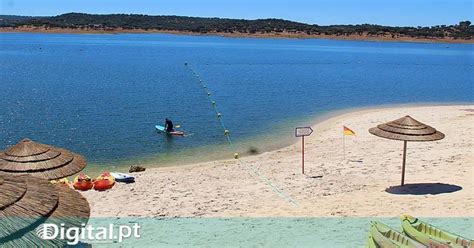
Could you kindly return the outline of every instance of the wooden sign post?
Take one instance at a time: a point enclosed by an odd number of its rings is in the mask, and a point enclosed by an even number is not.
[[[304,138],[305,136],[309,136],[311,135],[313,131],[311,127],[297,127],[295,130],[295,137],[301,137],[302,139],[302,174],[304,174]]]

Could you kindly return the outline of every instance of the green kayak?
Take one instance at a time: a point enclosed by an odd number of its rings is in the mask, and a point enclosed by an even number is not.
[[[366,248],[377,248],[377,246],[371,234],[370,235],[370,231],[369,233],[367,243],[367,244]]]
[[[403,234],[398,232],[391,228],[379,222],[373,222],[369,231],[369,237],[368,241],[367,248],[396,248],[400,247],[405,248],[422,248],[427,247],[422,244],[411,239]]]
[[[418,219],[409,215],[402,215],[400,218],[402,222],[402,228],[404,233],[411,238],[428,246],[444,247],[440,245],[443,245],[446,247],[459,247],[474,248],[474,242],[468,239],[448,232],[421,221]]]

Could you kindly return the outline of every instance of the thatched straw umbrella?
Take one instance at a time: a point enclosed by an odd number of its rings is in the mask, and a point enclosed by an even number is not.
[[[407,141],[411,141],[434,141],[443,139],[445,136],[444,134],[429,126],[418,121],[407,115],[407,116],[398,119],[384,124],[381,124],[376,127],[369,129],[369,132],[374,135],[384,138],[395,140],[399,140],[404,141],[402,170],[401,185],[404,185]]]
[[[32,247],[61,246],[65,245],[66,240],[55,239],[53,240],[44,240],[37,236],[36,230],[42,223],[53,223],[59,226],[62,222],[66,228],[71,227],[79,227],[88,220],[90,213],[89,203],[77,192],[64,185],[53,185],[46,180],[37,178],[27,175],[21,175],[12,177],[10,174],[0,173],[0,244],[10,247]]]
[[[0,152],[0,172],[4,172],[12,174],[29,174],[36,177],[50,180],[62,178],[75,174],[82,170],[86,165],[87,163],[84,157],[64,149],[51,146],[35,142],[28,139],[24,139],[17,144],[5,150]]]

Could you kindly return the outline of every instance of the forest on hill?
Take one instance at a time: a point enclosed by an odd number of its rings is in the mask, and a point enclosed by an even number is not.
[[[175,16],[157,16],[133,14],[112,14],[102,15],[78,13],[69,13],[56,16],[48,17],[6,16],[0,16],[0,28],[7,28],[14,29],[23,27],[86,30],[111,31],[118,30],[169,31],[200,33],[218,33],[231,34],[235,33],[248,34],[276,34],[281,33],[313,35],[344,36],[356,35],[363,36],[384,36],[394,38],[400,37],[444,39],[443,38],[470,40],[474,38],[474,28],[470,21],[462,21],[457,24],[449,25],[440,25],[428,27],[397,27],[369,24],[347,25],[332,25],[322,26],[314,24],[308,24],[279,19],[263,19],[253,20]]]

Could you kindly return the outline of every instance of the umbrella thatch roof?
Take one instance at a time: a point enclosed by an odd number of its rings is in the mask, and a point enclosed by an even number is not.
[[[369,132],[374,135],[384,138],[395,140],[408,141],[433,141],[442,139],[446,136],[432,127],[422,123],[418,121],[407,115],[407,116],[398,119],[384,124],[381,124],[376,127],[369,129]]]
[[[50,180],[55,179],[63,178],[77,173],[85,167],[87,163],[84,157],[64,149],[59,148],[35,142],[28,139],[24,139],[17,144],[5,150],[0,152],[0,171],[15,174],[29,174],[33,176]]]
[[[86,223],[90,214],[89,202],[77,192],[64,185],[54,185],[45,180],[26,175],[11,176],[10,174],[0,173],[0,243],[8,247],[31,247],[47,245],[61,246],[65,244],[66,240],[43,240],[38,237],[35,230],[43,223],[54,223],[59,225],[63,223],[65,227],[81,227],[81,223]]]
[[[401,185],[404,186],[405,176],[406,155],[407,143],[409,141],[432,141],[444,139],[445,135],[432,127],[422,123],[418,121],[407,115],[407,116],[398,119],[384,124],[381,124],[376,127],[369,129],[369,132],[374,135],[384,138],[395,140],[399,140],[404,141],[403,153]]]

